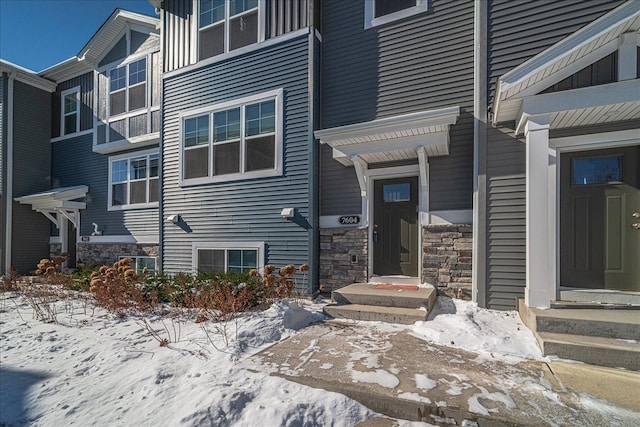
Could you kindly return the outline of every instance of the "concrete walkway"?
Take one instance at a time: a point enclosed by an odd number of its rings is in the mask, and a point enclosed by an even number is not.
[[[477,354],[454,348],[434,345],[413,336],[403,327],[372,322],[330,321],[305,328],[291,338],[275,345],[255,356],[252,361],[257,367],[296,382],[345,394],[381,414],[394,418],[438,424],[462,424],[464,420],[474,421],[481,425],[512,425],[637,426],[640,419],[640,373],[564,362],[517,361],[489,354]]]

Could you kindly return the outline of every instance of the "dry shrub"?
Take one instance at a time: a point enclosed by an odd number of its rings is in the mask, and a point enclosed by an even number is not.
[[[140,285],[141,279],[131,265],[133,261],[129,258],[125,258],[116,262],[110,267],[104,266],[100,267],[99,271],[92,273],[90,277],[90,291],[95,297],[97,305],[120,316],[124,316],[130,311],[147,311],[155,309],[158,304],[157,292],[144,292]]]
[[[0,283],[0,293],[9,292],[15,292],[19,290],[18,282],[20,278],[17,272],[13,269],[11,269],[8,274],[2,277]]]

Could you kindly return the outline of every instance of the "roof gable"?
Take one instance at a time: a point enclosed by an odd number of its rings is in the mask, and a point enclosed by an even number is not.
[[[638,32],[640,28],[640,1],[631,0],[606,14],[505,74],[499,78],[494,103],[494,123],[504,122],[516,119],[522,107],[522,101],[525,97],[538,94],[566,79],[617,51],[619,46],[619,39],[622,34]]]

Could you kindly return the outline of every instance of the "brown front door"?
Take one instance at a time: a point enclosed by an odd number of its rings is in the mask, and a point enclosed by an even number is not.
[[[640,290],[640,146],[562,154],[561,161],[560,204],[560,263],[561,285],[569,287]]]
[[[418,177],[409,177],[394,179],[378,180],[374,181],[374,220],[372,236],[373,240],[373,272],[377,275],[404,275],[418,277],[418,194]]]

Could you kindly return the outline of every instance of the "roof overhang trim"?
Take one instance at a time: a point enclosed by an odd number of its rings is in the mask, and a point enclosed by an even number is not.
[[[547,88],[617,50],[619,46],[619,38],[622,34],[640,31],[640,1],[628,1],[620,6],[535,56],[529,60],[505,74],[498,79],[493,109],[494,113],[493,124],[516,120],[522,109],[522,102],[525,97],[535,95]]]
[[[42,192],[15,198],[20,204],[31,205],[33,210],[40,211],[47,211],[63,209],[86,209],[86,203],[72,200],[85,197],[88,191],[88,185],[79,186],[58,188]]]
[[[41,77],[33,71],[4,60],[0,59],[0,73],[6,73],[9,75],[13,75],[15,79],[31,86],[50,92],[54,92],[56,88],[56,83]]]

